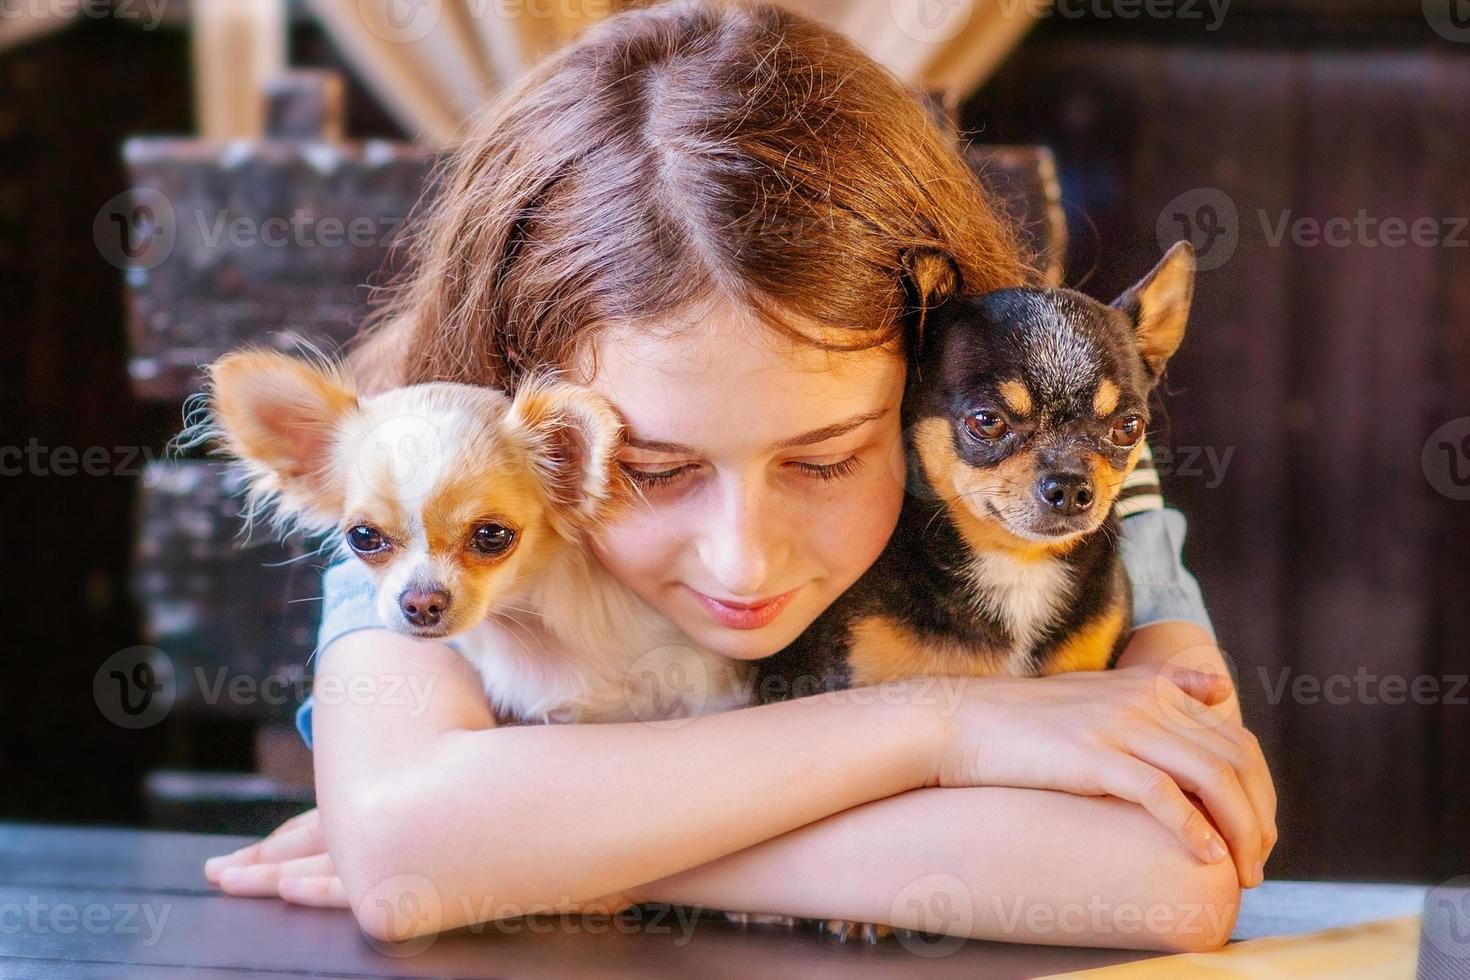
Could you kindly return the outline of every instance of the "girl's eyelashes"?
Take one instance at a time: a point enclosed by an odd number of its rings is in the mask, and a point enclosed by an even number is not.
[[[699,464],[690,463],[662,470],[644,470],[620,461],[619,466],[640,487],[649,488],[669,485],[689,472],[699,468]],[[789,463],[805,476],[827,481],[839,479],[849,476],[861,466],[861,458],[857,453],[831,464],[818,464],[796,461]]]
[[[697,464],[686,464],[666,470],[656,471],[641,470],[620,462],[619,465],[623,470],[634,482],[643,487],[653,487],[665,485],[673,481],[688,470],[697,468]]]
[[[842,478],[850,475],[858,469],[862,462],[861,457],[855,454],[847,458],[831,464],[815,464],[800,462],[793,464],[801,469],[823,480],[833,480]]]

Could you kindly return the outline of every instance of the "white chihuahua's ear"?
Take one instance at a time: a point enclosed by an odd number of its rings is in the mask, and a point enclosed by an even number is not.
[[[616,461],[623,444],[624,426],[621,417],[605,398],[589,389],[543,376],[533,376],[519,383],[507,418],[513,429],[518,429],[546,493],[553,521],[564,536],[573,538],[608,515],[611,504],[623,497],[625,481]]]
[[[247,349],[224,356],[209,366],[209,406],[213,427],[225,450],[245,464],[252,503],[271,501],[279,514],[319,528],[335,526],[343,506],[343,488],[334,473],[333,449],[337,430],[345,414],[357,405],[357,396],[343,371],[328,364],[316,365],[282,353]]]
[[[1182,341],[1191,305],[1195,281],[1196,263],[1194,249],[1189,241],[1180,241],[1173,245],[1154,269],[1143,279],[1118,297],[1111,305],[1123,311],[1133,318],[1140,352],[1151,374],[1157,378]]]

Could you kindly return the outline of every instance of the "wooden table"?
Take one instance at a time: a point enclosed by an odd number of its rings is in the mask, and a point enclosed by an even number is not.
[[[654,977],[747,978],[752,976],[893,977],[1032,977],[1147,957],[1137,952],[967,942],[943,956],[924,956],[894,939],[875,946],[839,945],[816,933],[736,928],[718,919],[665,919],[662,928],[597,934],[544,922],[533,932],[521,919],[438,936],[410,955],[388,956],[362,935],[346,912],[289,907],[280,901],[230,898],[216,892],[202,879],[202,860],[245,843],[242,838],[124,830],[0,825],[0,979],[198,977],[213,980],[248,977],[447,977],[486,978]],[[1416,886],[1272,882],[1246,893],[1234,938],[1291,934],[1420,911],[1425,889]]]

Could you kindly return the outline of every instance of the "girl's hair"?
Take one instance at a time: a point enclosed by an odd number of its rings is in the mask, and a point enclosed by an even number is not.
[[[405,271],[374,310],[351,358],[352,370],[369,390],[438,379],[512,388],[527,373],[568,368],[598,329],[681,313],[713,299],[733,302],[776,330],[828,349],[861,349],[912,336],[915,313],[959,290],[975,293],[1032,280],[1015,238],[951,143],[910,90],[843,36],[787,9],[763,2],[679,0],[617,12],[544,62],[495,102],[436,173],[437,194],[415,220]]]

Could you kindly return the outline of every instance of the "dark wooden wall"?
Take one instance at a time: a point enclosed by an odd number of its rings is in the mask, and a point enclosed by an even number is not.
[[[1316,17],[1322,4],[1239,4],[1213,34],[1176,23],[1110,25],[1047,22],[965,112],[964,124],[978,139],[1046,143],[1056,152],[1073,243],[1069,280],[1108,299],[1149,268],[1170,240],[1189,236],[1179,216],[1216,234],[1195,239],[1203,265],[1189,335],[1171,370],[1155,443],[1175,450],[1165,495],[1191,518],[1187,560],[1202,582],[1223,646],[1236,665],[1249,724],[1264,737],[1280,789],[1282,840],[1268,875],[1441,879],[1470,870],[1470,793],[1465,786],[1470,737],[1470,565],[1470,502],[1441,493],[1420,464],[1427,441],[1442,424],[1465,418],[1457,440],[1470,431],[1470,135],[1470,44],[1451,44],[1427,28],[1417,5],[1358,4],[1362,17]],[[1375,231],[1350,233],[1342,246],[1274,236],[1281,219],[1356,219],[1361,210],[1370,218],[1433,219],[1440,244],[1387,246]],[[1392,676],[1420,685],[1421,697],[1406,696]],[[1230,461],[1219,477],[1203,452]]]

